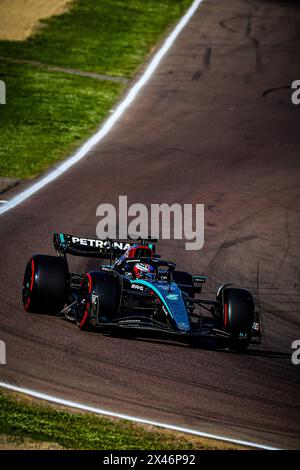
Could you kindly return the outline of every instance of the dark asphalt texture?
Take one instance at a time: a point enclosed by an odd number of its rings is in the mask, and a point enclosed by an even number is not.
[[[297,1],[208,0],[203,3],[161,64],[151,80],[112,131],[87,157],[61,177],[0,219],[0,277],[1,283],[0,338],[7,343],[7,366],[0,366],[1,381],[120,412],[284,448],[300,448],[300,404],[299,399],[300,367],[291,363],[291,341],[300,338],[300,223],[299,219],[300,203],[300,108],[291,103],[291,81],[300,78],[300,7]],[[21,285],[26,261],[34,253],[54,254],[51,235],[56,231],[95,237],[97,206],[104,201],[117,204],[119,195],[128,195],[129,203],[205,203],[205,247],[200,251],[184,251],[184,241],[161,241],[159,250],[163,256],[177,262],[178,268],[210,276],[205,295],[212,295],[220,283],[231,282],[252,289],[263,318],[264,336],[262,346],[251,348],[244,354],[190,348],[170,341],[146,338],[120,338],[85,332],[60,318],[24,313],[21,304]],[[72,268],[81,271],[87,268],[86,262],[76,258],[71,261]],[[14,189],[4,195],[8,198],[18,190]]]

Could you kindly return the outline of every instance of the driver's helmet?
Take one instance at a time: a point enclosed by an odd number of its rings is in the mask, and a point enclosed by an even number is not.
[[[137,279],[147,279],[154,280],[155,276],[155,271],[154,267],[149,264],[139,263],[138,263],[134,265],[133,272],[133,277]]]

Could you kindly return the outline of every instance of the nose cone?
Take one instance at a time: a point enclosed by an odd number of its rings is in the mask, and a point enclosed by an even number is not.
[[[167,304],[173,320],[177,329],[181,332],[189,332],[191,328],[190,329],[190,324],[185,303],[182,297],[181,291],[175,283],[172,283],[170,287],[169,284],[167,284],[160,286],[160,291],[164,299]]]

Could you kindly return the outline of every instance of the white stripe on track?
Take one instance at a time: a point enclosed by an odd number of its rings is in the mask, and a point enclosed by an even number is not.
[[[141,89],[149,80],[165,55],[169,50],[178,36],[189,21],[203,0],[194,0],[190,8],[181,19],[150,62],[143,74],[130,90],[123,100],[116,109],[95,134],[90,137],[76,152],[62,163],[55,169],[30,186],[29,188],[18,194],[9,201],[0,207],[0,215],[12,209],[27,199],[35,193],[46,186],[86,156],[88,152],[106,136],[115,124],[121,117],[125,111],[133,102]]]
[[[167,424],[146,419],[115,412],[112,411],[94,407],[56,397],[29,389],[8,384],[4,382],[0,382],[0,387],[13,391],[29,395],[35,398],[54,403],[60,405],[89,412],[100,415],[122,419],[140,424],[149,425],[166,429],[177,432],[185,433],[201,437],[230,443],[249,447],[258,449],[269,450],[279,450],[277,448],[249,441],[231,438],[224,436],[208,433],[175,425]]]

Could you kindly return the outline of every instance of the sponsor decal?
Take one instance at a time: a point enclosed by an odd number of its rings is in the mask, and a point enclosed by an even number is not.
[[[143,291],[144,291],[144,287],[141,285],[135,284],[131,284],[131,288],[136,290]]]
[[[103,249],[108,249],[112,246],[110,241],[105,241],[96,239],[84,238],[76,237],[72,237],[71,241],[75,244],[78,244],[82,246],[86,246]],[[113,247],[114,249],[118,249],[124,251],[131,247],[129,243],[119,242],[113,242]]]
[[[120,319],[119,324],[127,324],[131,323],[138,324],[142,321],[138,319],[128,319],[126,320],[121,320]]]
[[[178,328],[181,330],[187,330],[189,329],[189,325],[185,324],[187,323],[180,322],[179,324],[178,322]]]
[[[159,286],[162,290],[169,291],[174,291],[175,289],[174,287],[167,285],[161,285],[163,286]]]
[[[169,294],[165,297],[168,299],[174,301],[178,300],[179,296],[176,294]]]

